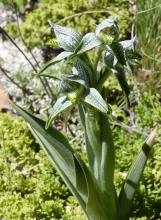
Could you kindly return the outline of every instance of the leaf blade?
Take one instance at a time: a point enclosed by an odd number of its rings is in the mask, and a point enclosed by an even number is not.
[[[128,219],[130,211],[131,211],[132,203],[135,193],[136,189],[142,175],[151,150],[155,138],[157,133],[157,128],[155,128],[152,132],[147,140],[143,145],[135,160],[132,165],[126,178],[121,189],[121,191],[119,197],[119,206],[120,218],[121,220],[125,220]]]
[[[50,23],[50,24],[54,31],[57,39],[61,47],[65,49],[64,50],[71,52],[74,52],[75,50],[78,46],[82,38],[82,35],[78,32],[75,30],[71,28],[61,26],[57,24]]]
[[[106,19],[102,22],[96,26],[96,35],[100,35],[98,34],[103,30],[107,28],[110,28],[117,25],[118,21],[117,18],[109,19],[110,18]]]
[[[87,34],[83,37],[81,43],[80,41],[80,45],[79,45],[77,50],[77,54],[80,54],[92,49],[96,47],[101,45],[102,43],[101,39],[100,41],[99,38],[94,34],[96,33],[89,33]]]
[[[82,207],[87,216],[94,217],[93,220],[97,220],[100,219],[99,216],[103,216],[105,220],[107,216],[106,213],[105,206],[101,200],[101,193],[95,181],[88,168],[85,164],[74,152],[66,138],[56,129],[50,127],[47,131],[44,129],[45,125],[45,122],[35,117],[21,108],[15,104],[12,105],[16,110],[30,125],[33,132],[35,136],[39,142],[43,147],[55,166],[61,176],[73,194],[77,199],[79,203]],[[81,185],[79,182],[81,177]]]
[[[54,118],[63,111],[70,107],[71,105],[72,107],[72,102],[65,96],[63,96],[59,98],[54,105],[52,109],[52,111],[48,120],[45,127],[47,129],[51,124]]]
[[[61,177],[65,180],[66,183],[73,193],[75,195],[82,206],[82,207],[85,211],[86,205],[86,203],[88,199],[88,195],[86,195],[87,189],[86,177],[84,176],[84,172],[81,167],[86,167],[86,166],[80,158],[78,163],[77,158],[74,153],[74,152],[66,138],[56,129],[50,127],[47,131],[44,129],[45,125],[45,122],[35,117],[18,106],[14,104],[12,104],[13,106],[16,110],[29,124],[34,134],[38,141],[43,147],[54,164],[59,172]],[[84,185],[78,189],[77,188],[77,178],[80,174],[80,172],[83,173],[83,176],[81,175]]]
[[[30,129],[35,138],[37,139],[39,143],[43,148],[49,158],[55,167],[56,167],[57,171],[65,183],[69,188],[72,193],[77,199],[79,203],[85,212],[86,212],[85,206],[86,207],[85,201],[81,197],[72,183],[70,179],[66,174],[55,161],[51,155],[51,153],[48,149],[44,147],[45,143],[41,140],[40,135],[37,131],[30,126]]]
[[[66,58],[67,58],[71,55],[73,54],[70,52],[64,51],[62,52],[57,56],[53,59],[46,63],[42,69],[40,69],[39,74],[40,74],[46,70],[46,69],[52,65],[53,65],[61,61]]]
[[[90,88],[88,92],[83,99],[83,102],[88,104],[90,105],[99,111],[105,114],[108,113],[109,110],[107,104],[104,100],[100,93],[94,88]]]

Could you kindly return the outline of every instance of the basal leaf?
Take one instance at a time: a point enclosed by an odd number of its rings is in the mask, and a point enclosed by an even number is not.
[[[59,153],[57,156],[57,152],[54,149],[55,145],[56,146],[54,138],[52,141],[52,143],[51,143],[37,130],[30,126],[29,126],[32,133],[37,140],[40,145],[44,150],[59,174],[74,196],[76,197],[79,203],[83,209],[86,214],[86,203],[87,197],[85,201],[84,192],[82,197],[79,192],[75,186],[76,185],[74,181],[73,183],[72,180],[71,176],[68,176],[65,168],[65,171],[59,162],[60,159],[61,161],[61,156],[59,160]],[[74,174],[78,176],[80,175],[76,173],[80,171],[79,170],[75,168],[76,174]],[[83,185],[84,189],[83,191],[85,191],[86,187],[86,185]],[[70,158],[65,157],[65,160],[67,160]],[[65,167],[68,169],[68,166]],[[84,178],[81,175],[82,179]],[[76,164],[75,166],[77,166]],[[74,158],[73,159],[74,161]],[[72,176],[72,173],[71,174]]]
[[[47,130],[45,130],[45,122],[35,117],[14,104],[13,105],[13,106],[16,110],[29,124],[34,135],[38,141],[44,149],[54,165],[57,170],[71,191],[76,197],[78,201],[86,213],[86,204],[88,200],[88,190],[86,181],[87,179],[85,175],[88,175],[86,171],[87,170],[81,170],[86,168],[86,166],[80,158],[78,162],[77,156],[75,156],[74,152],[66,138],[56,129],[51,127]],[[78,176],[82,178],[81,182],[82,186],[78,188],[77,189],[78,179],[77,181]]]
[[[52,27],[55,33],[57,40],[62,48],[65,48],[63,49],[70,52],[74,52],[76,48],[77,48],[79,44],[82,39],[82,35],[78,32],[75,30],[71,28],[65,27],[55,24],[51,23],[51,27]]]
[[[87,180],[88,194],[88,199],[86,207],[86,210],[88,214],[89,219],[92,220],[104,220],[109,219],[108,212],[108,208],[104,202],[102,194],[100,190],[99,189],[98,185],[93,177],[87,168],[82,164],[83,165],[83,169],[86,175]]]
[[[150,135],[148,139],[143,145],[143,146],[137,156],[130,169],[125,181],[124,181],[119,197],[120,216],[120,220],[128,220],[129,218],[130,213],[132,205],[132,203],[135,193],[137,187],[144,170],[148,157],[156,136],[157,132],[157,128],[155,128]]]
[[[13,105],[17,111],[29,124],[32,131],[34,135],[45,151],[59,173],[62,178],[65,182],[73,194],[77,199],[79,203],[88,217],[93,220],[103,220],[107,218],[107,214],[105,210],[105,205],[101,199],[101,193],[97,185],[88,168],[82,160],[76,155],[65,137],[56,129],[51,127],[47,130],[45,130],[45,122],[39,119],[28,113],[21,108],[14,104]]]

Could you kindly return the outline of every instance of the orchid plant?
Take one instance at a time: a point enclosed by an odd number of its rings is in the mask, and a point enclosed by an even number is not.
[[[105,84],[111,74],[116,78],[125,95],[128,105],[130,104],[129,97],[130,91],[127,80],[127,71],[132,73],[134,65],[138,63],[138,56],[133,50],[134,39],[123,41],[119,41],[119,34],[118,21],[115,17],[114,19],[107,19],[97,25],[95,33],[87,33],[84,36],[75,30],[67,27],[63,27],[57,24],[50,23],[56,37],[56,43],[65,50],[48,63],[40,70],[39,75],[46,77],[52,77],[60,81],[60,86],[61,96],[52,107],[52,110],[47,122],[45,122],[29,113],[24,110],[15,104],[13,104],[15,108],[24,118],[29,124],[32,132],[44,149],[62,178],[70,190],[77,200],[89,220],[125,220],[129,219],[132,203],[137,185],[141,177],[152,145],[156,134],[156,128],[152,133],[139,152],[131,167],[123,184],[119,195],[117,195],[114,184],[115,153],[115,149],[112,136],[112,131],[109,124],[109,119],[111,112],[110,106],[106,101],[106,89]],[[54,118],[59,114],[72,106],[78,106],[80,119],[84,128],[86,146],[86,150],[88,163],[84,162],[77,153],[73,150],[65,136],[54,127],[52,125]],[[64,60],[71,66],[69,74],[63,74],[58,77],[46,74],[45,70],[49,67]],[[93,52],[92,57],[89,51]]]

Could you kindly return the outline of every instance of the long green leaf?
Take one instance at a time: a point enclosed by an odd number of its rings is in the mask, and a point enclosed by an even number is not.
[[[104,220],[109,219],[106,217],[106,213],[103,201],[101,203],[101,193],[100,193],[94,178],[93,178],[84,162],[76,155],[65,137],[56,129],[51,127],[47,130],[45,130],[45,122],[37,118],[25,111],[21,108],[15,104],[13,106],[16,110],[30,125],[32,131],[34,135],[38,141],[45,150],[47,154],[55,166],[60,175],[65,182],[84,210],[86,214],[90,220]],[[103,218],[99,217],[103,216]]]
[[[57,170],[60,172],[61,176],[63,179],[67,179],[67,182],[70,182],[70,185],[72,185],[73,189],[77,190],[76,187],[76,180],[77,172],[81,170],[76,168],[80,164],[76,164],[77,159],[75,158],[74,153],[74,152],[66,138],[56,129],[51,127],[47,130],[45,130],[45,122],[37,118],[25,111],[17,105],[13,104],[13,106],[20,115],[29,123],[37,138],[37,139],[43,146],[47,152],[49,156],[56,166]],[[81,193],[80,191],[77,191],[81,199],[81,203],[83,203],[85,208],[86,201],[82,198]],[[83,196],[84,198],[84,190],[86,189],[87,192],[87,187],[88,186],[84,185]],[[86,179],[83,175],[82,178],[86,183]],[[65,176],[63,176],[63,173],[65,173]],[[83,163],[83,161],[80,162]]]
[[[100,177],[100,172],[101,154],[101,136],[100,117],[100,112],[97,110],[93,108],[88,108],[85,115],[85,126],[86,148],[89,164],[90,168],[92,171],[95,177],[98,181],[100,180],[99,175]]]
[[[110,207],[109,214],[111,220],[113,219],[117,219],[117,203],[118,203],[114,186],[114,176],[115,156],[115,150],[113,141],[112,132],[109,124],[108,119],[106,115],[101,114],[101,119],[100,123],[101,129],[101,139],[102,147],[101,145],[102,151],[101,157],[100,174],[100,186],[102,191],[104,195],[104,200],[108,208],[109,207]]]
[[[94,109],[89,109],[86,111],[85,126],[86,142],[86,146],[87,154],[89,162],[89,166],[92,171],[93,174],[97,180],[99,189],[101,192],[101,199],[106,207],[103,208],[106,210],[106,218],[105,218],[101,215],[96,218],[101,220],[103,219],[116,220],[117,212],[117,200],[113,182],[114,168],[114,148],[110,131],[109,130],[109,125],[107,126],[108,120],[107,122],[107,118],[103,116],[102,114],[103,118],[101,118],[101,113]],[[90,201],[89,199],[89,204],[94,200],[94,196],[92,199],[92,196]],[[93,215],[93,219],[95,219],[94,217]]]
[[[155,128],[150,135],[146,142],[144,143],[142,148],[138,154],[134,162],[131,167],[124,183],[123,184],[119,197],[119,204],[120,220],[128,220],[132,205],[132,203],[134,196],[135,192],[141,177],[149,155],[157,133],[157,128]]]
[[[39,141],[38,142],[44,150],[51,161],[61,177],[68,187],[72,193],[77,199],[79,203],[85,212],[86,214],[86,204],[84,194],[84,190],[85,192],[86,187],[83,188],[83,192],[82,197],[72,182],[69,176],[67,176],[66,172],[62,168],[57,162],[57,160],[55,160],[55,153],[53,149],[52,150],[53,145],[49,144],[45,137],[45,140],[44,137],[35,129],[33,129],[30,125],[30,129],[35,138]],[[76,173],[77,177],[78,176],[80,175]],[[82,181],[83,183],[83,179],[82,177]],[[82,186],[84,186],[83,184]],[[83,198],[84,197],[84,200]]]

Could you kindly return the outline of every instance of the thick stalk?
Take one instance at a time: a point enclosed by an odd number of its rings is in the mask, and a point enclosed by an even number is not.
[[[85,129],[86,135],[87,153],[89,163],[92,167],[91,168],[96,179],[98,180],[100,179],[99,174],[100,176],[100,170],[101,152],[101,137],[100,120],[100,116],[99,112],[92,108],[91,108],[86,111],[85,120]],[[92,163],[91,161],[92,158]]]
[[[102,199],[106,207],[108,214],[107,219],[113,220],[117,220],[118,219],[117,214],[117,203],[118,203],[115,190],[113,181],[114,179],[114,173],[115,153],[114,146],[112,136],[112,134],[107,117],[103,115],[97,111],[91,108],[86,111],[85,124],[86,139],[88,160],[89,160],[89,165],[92,166],[91,169],[97,181],[98,185],[99,188],[102,193]],[[92,158],[92,163],[91,161]]]
[[[111,129],[109,125],[108,118],[104,115],[101,114],[101,128],[102,136],[101,134],[102,145],[102,149],[100,171],[100,185],[102,192],[104,196],[104,200],[106,204],[110,209],[109,215],[111,220],[118,219],[117,213],[118,201],[117,196],[115,191],[114,182],[114,173],[115,155],[115,151],[114,146]]]
[[[103,51],[103,47],[99,47],[97,51],[96,50],[96,54],[93,67],[92,82],[93,80],[93,87],[96,87],[97,83],[97,82],[99,78],[97,70],[98,64]]]
[[[100,60],[100,58],[104,49],[103,47],[99,47],[98,51],[97,49],[96,52],[96,57],[94,63],[94,69],[97,70],[97,67]]]

